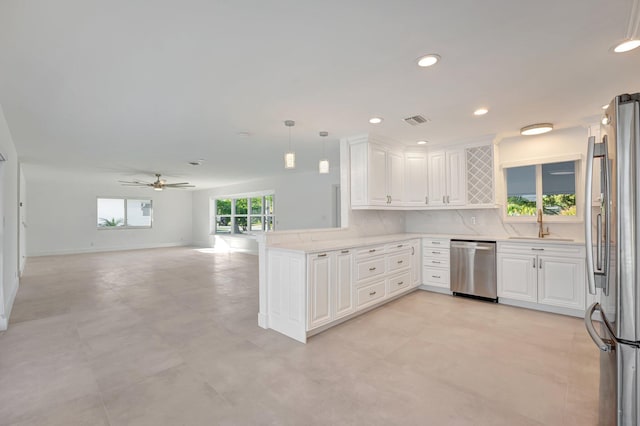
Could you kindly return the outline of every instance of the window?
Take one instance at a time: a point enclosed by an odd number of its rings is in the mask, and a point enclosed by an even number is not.
[[[214,232],[217,234],[240,234],[252,231],[256,232],[270,231],[274,229],[274,196],[271,192],[267,194],[255,194],[243,195],[214,199],[214,207],[215,215],[214,222]]]
[[[507,192],[507,217],[535,217],[540,208],[544,215],[560,217],[573,217],[577,216],[576,193],[576,179],[577,161],[565,161],[550,163],[506,168],[505,172]]]
[[[97,228],[102,229],[143,228],[150,228],[152,223],[152,200],[146,199],[106,198],[97,198]]]

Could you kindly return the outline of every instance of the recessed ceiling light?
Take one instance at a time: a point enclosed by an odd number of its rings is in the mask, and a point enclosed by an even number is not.
[[[417,62],[418,66],[423,67],[429,67],[434,65],[440,60],[440,56],[436,54],[428,54],[417,59]]]
[[[419,145],[423,145],[427,144],[427,141],[423,140],[419,141],[416,143]]]
[[[549,131],[553,130],[553,125],[550,123],[539,123],[523,127],[520,131],[521,135],[537,135],[549,132]]]
[[[640,47],[640,39],[631,39],[623,42],[619,44],[614,47],[614,52],[618,53],[622,53],[630,51]]]
[[[378,117],[373,117],[369,119],[369,123],[374,124],[380,124],[383,120],[382,118]]]
[[[473,114],[477,116],[479,116],[484,115],[488,113],[488,109],[486,108],[479,108],[475,110]]]

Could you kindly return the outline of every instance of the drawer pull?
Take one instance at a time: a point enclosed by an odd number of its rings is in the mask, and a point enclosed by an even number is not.
[[[402,264],[403,262],[403,260],[401,260],[397,261],[398,264]]]
[[[342,250],[341,252],[342,254],[346,254],[349,253],[349,250]]]
[[[432,263],[438,264],[442,263],[440,261],[432,260]]]
[[[376,251],[376,249],[369,249],[369,253],[372,253]]]
[[[536,251],[544,251],[544,248],[531,248],[531,250]]]
[[[318,254],[317,258],[318,256],[318,258],[325,257],[328,255],[325,253],[322,254]]]
[[[404,284],[404,283],[405,282],[401,281],[396,284],[399,286],[400,286]]]
[[[400,244],[396,246],[398,247],[396,248],[401,248],[405,245],[402,244]]]
[[[431,243],[435,245],[440,245],[441,243],[442,242],[434,241]]]
[[[370,266],[369,271],[373,271],[376,270],[376,267],[371,267]]]
[[[440,276],[432,275],[432,278],[440,279],[442,277]]]
[[[369,295],[372,296],[376,294],[378,292],[374,291],[372,292],[370,292]]]
[[[441,252],[437,251],[432,251],[432,254],[441,254]]]

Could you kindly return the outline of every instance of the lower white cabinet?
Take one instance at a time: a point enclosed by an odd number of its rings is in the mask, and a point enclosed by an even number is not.
[[[422,263],[423,267],[422,274],[422,283],[431,289],[442,292],[450,292],[450,240],[438,238],[424,238],[422,241]]]
[[[497,260],[498,296],[501,302],[517,301],[531,303],[539,306],[572,310],[576,315],[585,310],[586,287],[585,260],[584,246],[580,245],[558,244],[499,243]]]
[[[369,309],[415,288],[420,281],[420,239],[414,239],[379,245],[337,250],[315,253],[267,247],[266,252],[268,306],[267,326],[301,342],[306,342],[307,337],[363,310]]]

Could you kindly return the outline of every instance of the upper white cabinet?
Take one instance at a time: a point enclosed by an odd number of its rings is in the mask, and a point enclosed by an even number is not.
[[[458,149],[454,150],[429,152],[427,164],[428,182],[428,205],[433,206],[455,206],[464,205],[466,201],[466,180],[465,153],[464,149]]]
[[[428,205],[428,188],[427,184],[428,180],[427,172],[428,168],[427,163],[427,154],[425,150],[421,152],[409,152],[405,153],[404,162],[405,179],[404,180],[404,205],[411,206],[423,207]]]
[[[404,159],[402,153],[376,143],[365,140],[359,140],[350,143],[351,208],[384,207],[395,207],[402,206],[404,174]]]
[[[470,206],[482,206],[495,207],[495,177],[494,154],[494,146],[491,144],[465,148],[466,160],[465,168],[467,173],[466,177],[467,193],[466,204]]]

